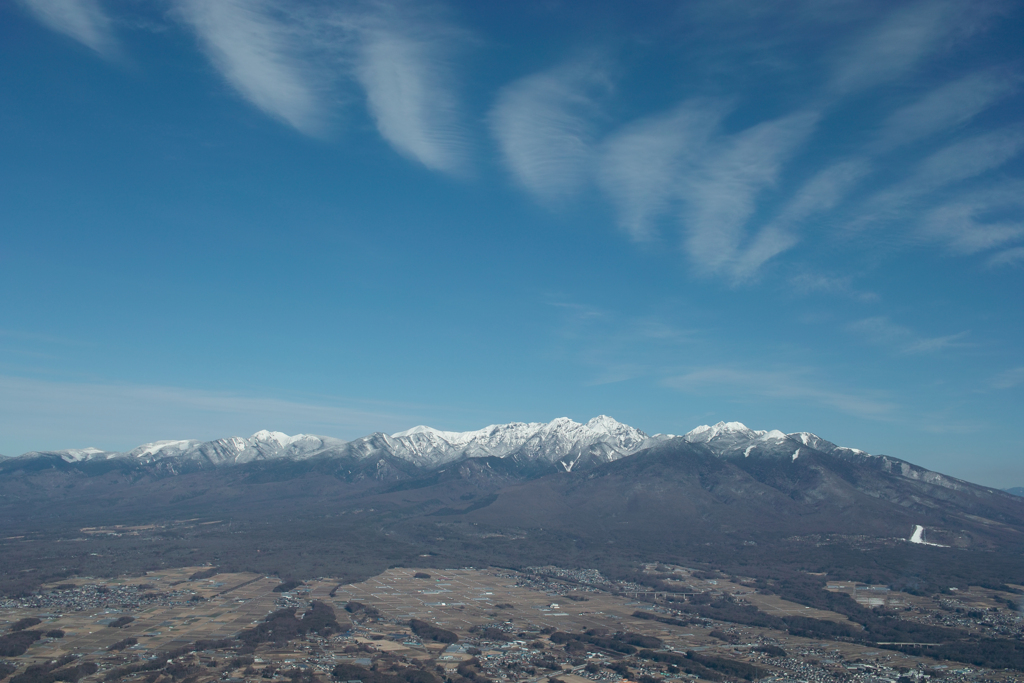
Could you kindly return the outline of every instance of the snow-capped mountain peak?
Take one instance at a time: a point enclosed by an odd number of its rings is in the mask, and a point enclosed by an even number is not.
[[[274,441],[282,447],[286,446],[294,439],[300,438],[305,435],[298,435],[291,437],[281,432],[264,430],[261,430],[252,435],[251,440],[258,442],[269,442]]]
[[[707,445],[719,457],[784,457],[794,460],[793,456],[801,446],[829,454],[856,454],[867,455],[861,451],[840,447],[809,432],[801,432],[786,434],[778,430],[753,430],[739,422],[720,422],[712,426],[704,425],[697,427],[683,436],[687,442]]]
[[[767,441],[774,441],[785,439],[786,435],[778,430],[752,430],[742,423],[735,422],[719,422],[712,426],[701,425],[682,436],[685,440],[691,443],[707,443],[715,441],[732,441],[756,439]]]
[[[727,422],[721,421],[713,425],[701,425],[686,433],[683,438],[689,442],[694,443],[703,443],[719,437],[724,434],[742,434],[744,435],[753,434],[753,431],[746,427],[743,423],[737,422]]]
[[[706,444],[721,441],[729,442],[756,439],[766,432],[760,433],[750,429],[741,422],[719,422],[714,425],[701,425],[683,435],[683,439],[691,443],[701,443]]]

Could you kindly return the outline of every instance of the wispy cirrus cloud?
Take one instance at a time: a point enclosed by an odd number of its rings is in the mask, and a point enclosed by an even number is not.
[[[695,163],[706,149],[725,111],[723,103],[707,100],[697,100],[683,103],[670,112],[633,122],[612,133],[603,143],[597,166],[598,182],[617,208],[619,225],[635,240],[650,239],[655,231],[655,222],[678,203],[684,178],[692,177]]]
[[[873,147],[874,151],[885,151],[926,138],[937,133],[963,125],[996,103],[1019,89],[1021,77],[1010,70],[999,68],[979,71],[943,85],[931,91],[917,101],[893,112],[884,120]]]
[[[922,223],[921,235],[928,239],[944,243],[950,251],[959,254],[972,254],[998,247],[1024,238],[1024,224],[1020,221],[1008,221],[982,222],[978,217],[981,212],[990,208],[987,204],[958,203],[944,205],[930,211]]]
[[[916,207],[916,203],[935,191],[975,178],[1000,167],[1024,151],[1024,126],[1013,124],[999,129],[957,141],[934,152],[917,163],[906,179],[874,194],[863,202],[855,219],[848,224],[848,229],[858,230],[874,225],[882,225],[898,220],[914,224],[918,221],[908,221],[908,210]]]
[[[720,366],[712,366],[698,369],[662,380],[665,386],[691,393],[705,393],[709,391],[736,393],[740,395],[805,402],[823,403],[841,412],[860,417],[886,421],[895,420],[900,407],[882,398],[825,388],[822,382],[815,380],[815,373],[807,368],[779,371],[746,370]]]
[[[1012,368],[999,373],[990,380],[990,386],[994,389],[1009,389],[1024,385],[1024,366]]]
[[[116,53],[117,45],[113,33],[110,19],[97,0],[19,0],[20,4],[30,11],[39,21],[52,30],[67,35],[103,56],[110,57]]]
[[[908,327],[892,322],[889,318],[882,316],[875,316],[853,322],[846,326],[846,330],[872,344],[895,347],[900,353],[909,354],[929,353],[970,346],[965,340],[969,333],[965,331],[949,335],[934,337],[922,337]]]
[[[771,228],[754,237],[749,245],[744,246],[744,228],[755,211],[758,193],[776,184],[783,165],[814,130],[820,115],[814,111],[804,111],[762,123],[718,141],[706,161],[688,181],[682,193],[687,205],[683,211],[686,249],[692,264],[698,271],[710,274],[724,273],[736,279],[747,277],[768,258],[791,246],[793,238],[781,230]]]
[[[204,51],[229,84],[260,110],[308,135],[321,135],[325,129],[327,112],[319,91],[323,86],[321,75],[309,62],[304,53],[308,46],[303,41],[304,31],[271,3],[263,0],[179,0],[180,15],[194,29]]]
[[[790,199],[774,222],[786,226],[803,221],[813,216],[833,209],[844,199],[851,189],[871,171],[871,164],[866,158],[855,158],[837,162],[814,174]]]
[[[460,172],[468,164],[468,147],[454,87],[454,68],[448,55],[460,32],[438,20],[419,17],[406,6],[386,2],[335,6],[299,5],[281,0],[177,0],[178,15],[194,30],[204,51],[225,80],[255,107],[310,136],[324,136],[341,103],[353,98],[345,94],[347,84],[357,83],[365,92],[368,111],[381,135],[398,153],[437,172]]]
[[[820,115],[815,111],[801,111],[727,135],[718,128],[729,107],[723,101],[703,99],[684,101],[671,110],[625,124],[598,141],[594,121],[600,114],[592,91],[606,79],[592,64],[573,63],[519,80],[503,89],[489,118],[509,170],[524,187],[545,201],[568,196],[595,180],[616,208],[619,225],[635,240],[649,240],[655,233],[658,220],[674,213],[685,231],[684,247],[696,271],[706,274],[723,274],[738,282],[753,275],[765,262],[795,244],[795,236],[779,226],[764,226],[752,236],[746,235],[746,225],[756,209],[757,194],[775,184],[784,165],[813,131]]]
[[[693,38],[705,46],[696,63],[715,79],[715,96],[702,99],[695,95],[673,107],[614,125],[611,103],[593,95],[593,65],[566,65],[527,77],[503,89],[490,119],[511,174],[532,193],[546,200],[573,195],[593,181],[613,206],[618,226],[635,241],[648,241],[672,225],[683,233],[682,247],[693,270],[739,284],[757,279],[766,264],[800,243],[807,231],[821,225],[846,227],[848,236],[870,225],[911,226],[887,238],[887,244],[911,244],[919,216],[936,207],[936,190],[955,189],[1006,164],[1022,150],[1020,125],[1002,115],[1000,127],[970,130],[976,118],[1019,92],[1022,79],[1015,63],[991,64],[935,82],[935,58],[988,26],[1000,3],[920,0],[896,5],[881,14],[851,5],[843,6],[844,21],[806,7],[778,12],[768,9],[758,15],[802,21],[802,32],[817,26],[829,33],[846,20],[863,26],[835,41],[843,47],[823,50],[819,86],[787,96],[788,107],[771,117],[727,133],[732,115],[743,110],[743,89],[729,93],[731,60],[757,53],[762,72],[786,72],[791,57],[782,43],[751,38],[757,22],[743,13],[690,13],[689,18],[711,33],[747,36],[746,51],[715,50],[696,28]],[[850,107],[864,111],[854,94],[884,84],[898,84],[900,91],[879,96],[857,146],[832,144],[835,122],[848,119]],[[974,241],[1012,248],[1013,231],[1006,223],[974,227]],[[909,81],[921,68],[933,78],[927,90]],[[892,179],[894,165],[908,168]],[[929,139],[938,137],[945,147],[937,149]],[[958,254],[971,253],[962,240]],[[768,65],[778,51],[780,62]],[[1013,263],[1012,252],[1001,259]]]
[[[457,100],[452,88],[452,69],[446,53],[451,31],[443,31],[429,25],[415,27],[406,22],[373,20],[359,31],[355,75],[366,91],[369,109],[382,136],[401,154],[437,171],[456,172],[463,170],[468,162],[468,146]]]
[[[450,20],[443,4],[418,5],[404,0],[355,0],[347,4],[285,0],[169,0],[219,73],[239,95],[261,111],[306,135],[327,136],[343,109],[360,95],[381,138],[397,153],[434,171],[461,175],[473,165],[473,126],[488,126],[504,164],[516,182],[547,203],[596,185],[611,205],[617,225],[635,241],[649,241],[668,229],[683,233],[680,242],[693,271],[739,283],[754,281],[769,262],[797,246],[818,225],[846,226],[851,234],[871,224],[918,226],[917,216],[931,215],[933,239],[948,242],[952,254],[982,254],[968,245],[991,242],[990,265],[1016,263],[1013,220],[988,221],[984,207],[943,208],[928,194],[964,183],[1002,166],[1021,152],[1021,131],[1014,115],[981,116],[1021,92],[1020,65],[1004,56],[973,62],[970,73],[938,62],[943,53],[987,27],[1005,4],[997,0],[917,0],[878,7],[845,2],[823,6],[804,2],[750,8],[742,3],[695,3],[668,20],[686,17],[690,60],[682,66],[695,74],[689,87],[674,92],[673,77],[641,86],[645,93],[676,92],[648,108],[634,102],[613,103],[613,95],[631,88],[611,88],[609,72],[628,79],[626,59],[616,65],[612,51],[558,65],[505,84],[489,84],[497,93],[486,120],[473,122],[460,95],[459,49],[476,40]],[[108,56],[113,48],[112,21],[125,28],[130,17],[109,14],[115,5],[104,0],[16,0],[43,23]],[[780,78],[777,93],[747,91],[761,87],[749,73]],[[853,141],[849,116],[853,108],[866,117],[860,140]],[[885,84],[865,109],[856,94]],[[968,225],[962,240],[934,226]],[[896,164],[908,167],[898,181],[883,178]],[[757,112],[772,111],[759,122],[747,107],[757,97]],[[831,134],[839,128],[848,139],[833,148]],[[655,69],[640,78],[665,78]],[[947,146],[937,151],[931,138]]]
[[[988,266],[993,267],[998,267],[1011,266],[1020,264],[1024,264],[1024,247],[1014,247],[999,252],[991,256],[987,262]]]
[[[1021,180],[1000,178],[979,189],[963,190],[959,185],[991,173],[1024,152],[1024,126],[1010,125],[990,132],[960,140],[934,152],[919,162],[908,178],[871,196],[859,208],[859,212],[846,228],[856,232],[872,227],[907,226],[899,238],[907,242],[937,243],[943,245],[949,254],[962,256],[989,252],[988,265],[995,266],[1011,264],[1020,259],[1014,250],[1024,238],[1024,185]]]
[[[864,302],[873,302],[879,299],[878,293],[868,291],[863,291],[855,287],[852,276],[837,276],[805,271],[790,278],[789,284],[793,291],[800,295],[823,294],[834,294],[849,297]]]
[[[575,62],[523,78],[502,88],[489,115],[490,126],[507,166],[516,180],[535,195],[548,201],[566,197],[577,191],[589,181],[595,137],[593,120],[596,110],[593,90],[607,83],[603,72],[591,62]]]
[[[729,267],[733,281],[739,283],[755,277],[763,265],[771,259],[796,245],[799,241],[802,224],[812,217],[834,209],[854,186],[871,171],[867,159],[857,158],[835,163],[812,176],[787,202],[778,216],[759,229],[746,248],[735,252]]]
[[[938,151],[924,159],[908,182],[905,189],[910,192],[925,192],[974,177],[1001,166],[1024,151],[1024,125],[1015,124],[956,142]]]
[[[951,0],[924,0],[892,10],[886,19],[849,44],[836,55],[836,66],[830,87],[833,92],[843,94],[892,81],[904,76],[921,62],[923,58],[939,47],[943,39],[964,28],[965,24],[961,20],[967,9],[967,5]]]

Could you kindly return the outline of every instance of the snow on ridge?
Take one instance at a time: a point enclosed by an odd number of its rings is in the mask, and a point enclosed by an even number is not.
[[[681,436],[666,434],[648,435],[607,415],[599,415],[582,424],[564,416],[547,422],[493,424],[477,430],[463,432],[445,431],[421,424],[392,434],[375,433],[347,442],[329,437],[301,434],[290,436],[282,432],[261,429],[249,437],[234,436],[207,442],[192,440],[168,440],[144,444],[123,454],[90,449],[62,451],[58,453],[68,462],[117,457],[131,458],[140,463],[189,462],[201,467],[214,467],[277,459],[302,460],[318,456],[352,458],[358,460],[393,457],[424,468],[433,468],[464,459],[490,457],[546,462],[571,471],[581,463],[613,461],[675,438],[705,446],[719,457],[795,458],[808,452],[802,448],[843,457],[866,457],[862,451],[839,447],[808,432],[785,434],[778,430],[754,430],[737,421],[699,426]],[[929,475],[903,472],[903,476],[924,477]]]
[[[724,422],[720,421],[714,425],[701,425],[683,435],[684,440],[693,443],[706,443],[724,437],[728,438],[740,435],[747,436],[755,433],[740,422]]]
[[[584,426],[594,432],[611,433],[615,433],[625,428],[631,428],[606,415],[599,415],[589,420]]]
[[[426,434],[439,434],[437,435],[448,434],[446,433],[428,426],[422,425],[418,425],[409,429],[391,434],[391,438],[399,438],[421,433]]]
[[[554,463],[560,462],[567,472],[574,467],[583,453],[588,452],[604,462],[620,458],[676,437],[660,434],[651,436],[602,414],[582,425],[564,416],[547,423],[515,423],[496,425],[472,432],[445,432],[427,427],[417,427],[392,435],[399,443],[394,455],[420,465],[436,466],[463,458],[517,456],[530,460],[539,459]],[[863,451],[838,446],[809,432],[785,433],[779,430],[752,430],[743,423],[722,421],[712,425],[701,425],[681,436],[686,442],[704,445],[719,457],[743,457],[776,458],[794,461],[801,456],[816,451],[841,457],[868,457]]]
[[[106,455],[110,455],[105,451],[92,447],[88,447],[83,449],[71,449],[60,452],[62,458],[67,462],[77,462],[91,459]]]
[[[741,457],[749,458],[755,450],[759,457],[793,458],[794,447],[805,447],[828,454],[844,456],[868,456],[862,451],[840,447],[809,432],[799,432],[788,434],[776,429],[766,430],[754,430],[739,422],[719,422],[714,425],[702,425],[692,430],[682,437],[688,442],[706,445],[714,453],[720,457]],[[796,453],[801,451],[797,448]]]
[[[260,430],[251,436],[250,441],[271,443],[276,442],[280,448],[285,448],[301,441],[307,441],[311,439],[322,441],[320,437],[300,433],[292,436],[276,431]]]
[[[741,422],[726,422],[722,421],[712,425],[701,425],[683,435],[684,439],[691,443],[707,443],[722,440],[749,440],[778,441],[786,439],[787,435],[778,430],[755,430],[751,429]]]
[[[128,452],[127,455],[138,458],[155,455],[163,451],[170,450],[181,451],[193,444],[201,443],[193,440],[163,440],[142,445]]]
[[[463,458],[520,456],[529,460],[538,459],[553,462],[569,456],[575,464],[583,452],[595,452],[600,459],[613,460],[640,450],[649,439],[645,433],[602,414],[582,424],[567,417],[559,417],[547,423],[512,423],[488,426],[483,429],[465,432],[448,432],[425,426],[419,426],[390,435],[395,440],[394,455],[422,466],[437,466]]]

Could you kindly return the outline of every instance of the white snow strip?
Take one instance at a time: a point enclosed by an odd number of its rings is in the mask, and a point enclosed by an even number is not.
[[[792,458],[794,462],[799,456],[801,448],[799,448],[793,453]]]
[[[744,457],[749,457],[749,455],[751,451],[754,447],[754,445],[748,445],[744,452]]]
[[[923,540],[924,527],[920,525],[915,525],[914,531],[909,541],[911,543],[931,546],[936,547],[950,547],[944,545],[928,542]]]
[[[161,451],[175,449],[182,450],[191,444],[189,440],[163,440],[140,446],[140,450],[136,453],[136,457],[143,457],[157,454]]]

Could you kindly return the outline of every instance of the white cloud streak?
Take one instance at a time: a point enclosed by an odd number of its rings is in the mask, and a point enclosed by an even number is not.
[[[1013,125],[955,143],[931,155],[922,162],[909,182],[910,187],[923,192],[939,188],[945,185],[971,178],[1001,166],[1024,150],[1024,126]]]
[[[917,231],[918,238],[926,242],[938,242],[944,244],[950,253],[960,255],[969,255],[992,249],[1005,248],[1002,252],[990,256],[989,265],[1009,264],[1015,259],[1012,243],[1024,240],[1024,180],[1006,180],[994,183],[983,189],[961,194],[956,201],[941,205],[927,212]],[[1000,215],[1003,219],[992,219]]]
[[[1020,366],[1003,371],[991,379],[990,386],[994,389],[1010,389],[1019,386],[1024,385],[1024,366]]]
[[[1020,264],[1024,264],[1024,247],[1015,247],[1007,249],[995,254],[988,259],[988,265],[991,267],[997,267],[1012,266]]]
[[[833,209],[845,196],[871,169],[866,159],[853,159],[834,164],[817,173],[801,187],[783,209],[778,217],[762,228],[744,250],[736,254],[730,266],[733,282],[740,282],[752,279],[766,262],[799,243],[798,230],[800,224],[813,216]]]
[[[231,86],[262,111],[309,136],[323,136],[342,96],[341,83],[352,80],[365,90],[368,110],[382,136],[398,153],[432,170],[455,173],[465,170],[468,162],[468,149],[453,87],[454,78],[448,54],[457,32],[435,21],[412,21],[398,6],[382,3],[323,9],[291,5],[277,0],[178,0],[178,15],[193,28],[206,55]]]
[[[1024,225],[1020,222],[993,222],[985,223],[978,220],[978,214],[990,207],[983,205],[975,205],[967,203],[944,205],[930,211],[923,223],[921,233],[924,237],[945,243],[948,249],[957,254],[972,254],[1001,246],[1009,242],[1016,241],[1024,237]]]
[[[905,75],[938,46],[941,40],[957,28],[957,21],[961,14],[957,4],[951,0],[923,0],[911,5],[896,9],[883,21],[840,53],[831,88],[839,95],[895,80]]]
[[[933,153],[921,161],[907,179],[870,197],[863,206],[861,214],[849,224],[848,229],[858,230],[871,225],[887,224],[898,219],[917,224],[908,215],[908,209],[917,201],[935,191],[976,177],[1000,167],[1024,151],[1024,126],[1012,125],[966,139],[947,146]]]
[[[259,0],[179,0],[180,14],[194,29],[206,54],[232,87],[259,109],[308,135],[319,135],[324,132],[325,112],[319,97],[316,73],[302,58],[302,32],[297,31],[280,17],[270,3]]]
[[[685,246],[693,265],[701,272],[711,274],[723,272],[740,279],[748,276],[767,259],[792,245],[794,238],[784,231],[774,228],[762,232],[754,241],[747,253],[741,252],[745,226],[755,211],[757,194],[776,183],[784,164],[813,131],[819,117],[816,112],[798,112],[782,118],[759,124],[723,140],[712,151],[709,159],[687,182],[683,192],[687,205],[683,212],[683,221],[687,234]]]
[[[745,228],[756,209],[758,194],[776,183],[784,165],[817,126],[819,112],[801,111],[724,137],[717,129],[728,108],[720,101],[688,100],[666,113],[640,119],[615,130],[598,146],[592,124],[597,106],[590,92],[604,80],[601,73],[589,65],[572,64],[524,78],[503,89],[490,116],[491,126],[510,171],[526,189],[548,202],[575,194],[593,177],[616,208],[619,226],[636,241],[653,238],[658,220],[668,212],[681,216],[687,236],[683,245],[697,271],[706,274],[724,274],[737,282],[752,277],[765,262],[796,244],[796,236],[780,225],[768,225],[747,240]]]
[[[799,189],[783,210],[776,222],[782,225],[787,225],[805,220],[813,215],[828,211],[836,207],[853,187],[871,171],[870,161],[862,158],[857,158],[836,163],[818,172]]]
[[[589,92],[604,79],[598,70],[588,64],[572,64],[522,78],[503,88],[489,116],[491,130],[498,143],[506,164],[517,181],[537,196],[548,201],[564,198],[579,190],[588,180],[593,154],[593,135],[591,119],[595,104]]]
[[[1000,100],[1014,93],[1018,89],[1020,78],[1003,70],[987,70],[972,74],[944,85],[932,91],[916,102],[892,113],[883,123],[874,147],[878,151],[885,151],[901,145],[909,144],[932,135],[964,124]]]
[[[578,194],[592,179],[613,205],[618,226],[636,242],[657,238],[667,216],[678,216],[684,233],[682,247],[696,273],[727,278],[735,285],[757,279],[765,264],[798,244],[809,221],[821,219],[848,228],[847,237],[868,224],[915,224],[928,208],[927,195],[992,171],[1016,156],[1024,144],[1024,135],[1016,124],[956,141],[916,162],[900,180],[872,187],[866,183],[892,165],[882,157],[897,148],[969,125],[978,115],[1019,91],[1022,79],[1009,64],[978,70],[936,87],[901,108],[885,107],[873,134],[868,131],[859,155],[828,159],[817,147],[806,156],[818,169],[788,197],[771,194],[771,201],[784,200],[774,218],[762,215],[767,192],[789,180],[796,156],[824,120],[821,136],[827,134],[846,95],[909,77],[919,65],[973,32],[997,9],[990,3],[969,4],[958,0],[923,0],[898,6],[839,51],[823,89],[805,99],[804,108],[726,136],[721,130],[729,108],[721,101],[690,99],[667,111],[624,124],[601,138],[596,131],[604,116],[593,93],[603,75],[590,64],[571,64],[530,76],[503,88],[489,119],[506,164],[518,182],[535,195],[548,201]],[[973,243],[997,246],[1012,239],[1012,224],[973,225]],[[970,250],[966,237],[950,249]],[[854,194],[862,184],[870,191],[866,198]],[[905,233],[888,241],[909,243]],[[1008,264],[1017,258],[1011,253],[1004,257]]]
[[[401,30],[378,25],[361,31],[355,74],[366,91],[369,109],[381,134],[400,154],[421,163],[429,169],[446,172],[457,172],[465,168],[467,161],[467,146],[455,96],[451,89],[451,69],[445,58],[440,36],[416,35],[408,28]]]
[[[929,353],[970,346],[964,339],[969,335],[966,331],[939,337],[922,337],[916,334],[908,327],[895,323],[883,316],[875,316],[856,321],[847,326],[848,331],[869,343],[895,347],[900,353],[909,354]]]
[[[840,294],[864,302],[870,302],[877,301],[879,297],[876,293],[867,291],[860,291],[853,286],[853,279],[849,276],[841,276],[825,275],[818,273],[804,272],[790,278],[789,283],[795,292],[802,295],[821,294]]]
[[[780,254],[792,248],[800,241],[795,232],[775,225],[768,225],[759,230],[742,250],[738,251],[730,264],[729,271],[735,285],[755,278],[763,265]]]
[[[598,166],[598,183],[617,207],[619,225],[635,240],[645,240],[652,236],[656,219],[666,213],[679,198],[681,177],[691,174],[694,161],[707,146],[711,135],[724,113],[721,104],[705,101],[686,102],[667,114],[646,118],[628,125],[611,135],[604,143]]]
[[[29,10],[39,21],[52,30],[67,35],[103,56],[110,57],[116,52],[116,43],[112,32],[110,19],[104,11],[97,0],[20,0],[21,4]]]

